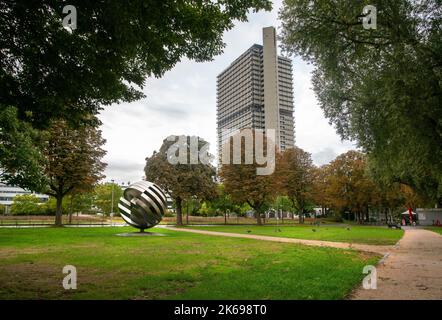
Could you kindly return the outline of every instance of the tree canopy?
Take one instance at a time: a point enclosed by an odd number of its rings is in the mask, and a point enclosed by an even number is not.
[[[194,150],[202,158],[210,160],[214,158],[205,147],[209,144],[203,139],[198,137],[182,136],[171,136],[164,140],[159,152],[154,152],[152,156],[146,158],[146,165],[144,169],[146,180],[153,182],[162,188],[174,199],[177,212],[177,224],[182,225],[182,201],[194,197],[201,199],[210,199],[215,197],[217,192],[215,181],[216,172],[214,167],[210,163],[206,163],[200,159],[193,164],[191,160]],[[179,158],[178,152],[184,153],[182,160],[184,162],[176,162],[170,158],[174,157]],[[196,141],[195,147],[192,145]]]
[[[103,183],[105,184],[100,184],[95,187],[93,192],[95,197],[94,205],[98,207],[101,213],[108,215],[111,213],[118,215],[118,205],[120,197],[123,195],[123,191],[121,187],[114,183]],[[113,194],[113,206],[112,203],[112,192]]]
[[[38,213],[41,211],[39,207],[40,201],[40,199],[36,196],[32,194],[22,194],[24,195],[19,195],[15,197],[14,197],[12,206],[11,207],[11,213],[15,215],[32,215]]]
[[[230,162],[222,165],[220,171],[220,177],[227,193],[229,194],[234,202],[240,205],[246,203],[254,209],[258,225],[262,223],[261,219],[261,215],[269,206],[276,195],[276,191],[274,178],[274,174],[268,175],[259,175],[257,169],[264,166],[257,163],[256,153],[258,153],[256,146],[256,140],[258,136],[262,136],[263,145],[263,151],[267,150],[267,140],[266,136],[252,130],[251,133],[252,140],[247,142],[256,149],[245,148],[247,141],[241,137],[241,131],[235,135],[241,138],[239,146],[235,146],[234,143],[226,142],[226,146],[230,147]],[[240,163],[235,164],[233,160],[236,152],[240,159]],[[246,159],[250,156],[252,159],[251,163],[246,163]],[[267,161],[273,162],[273,166],[276,159],[268,159]],[[233,142],[233,136],[229,139]],[[270,165],[267,162],[267,167]]]
[[[41,131],[32,128],[28,123],[20,121],[17,116],[17,109],[13,107],[9,107],[0,109],[0,179],[5,182],[12,185],[18,185],[23,188],[35,191],[41,191],[47,185],[47,181],[42,173],[46,161],[41,151]]]
[[[52,123],[47,131],[44,132],[44,140],[42,154],[46,160],[42,174],[46,177],[47,185],[43,192],[56,198],[57,202],[56,219],[56,224],[61,226],[61,207],[64,196],[72,192],[91,190],[94,185],[104,177],[102,173],[107,164],[101,161],[106,152],[100,147],[106,142],[101,136],[101,131],[93,127],[84,125],[74,131],[65,121],[59,120]]]
[[[103,1],[73,0],[68,3],[76,8],[77,26],[75,30],[64,28],[62,22],[64,17],[63,8],[65,3],[51,0],[35,1],[18,0],[0,2],[0,107],[14,106],[18,109],[19,118],[30,122],[35,126],[46,126],[49,120],[56,118],[75,122],[97,120],[88,116],[94,115],[102,106],[123,101],[132,101],[143,97],[142,90],[147,77],[160,77],[184,57],[198,61],[207,61],[222,52],[224,45],[222,40],[223,32],[232,28],[234,20],[245,21],[249,10],[271,9],[271,2],[266,0],[204,1],[137,0],[131,1]]]
[[[442,3],[436,0],[416,1],[401,0],[379,1],[333,1],[285,0],[280,15],[282,22],[282,39],[284,50],[297,54],[314,64],[313,86],[326,117],[335,125],[341,137],[355,140],[368,156],[375,175],[387,182],[397,182],[404,183],[440,202],[442,198],[442,71]],[[364,29],[362,22],[364,7],[367,3],[377,8],[377,25],[375,29]]]
[[[366,156],[360,152],[352,150],[340,155],[328,165],[326,167],[326,187],[325,191],[327,195],[329,205],[337,211],[350,213],[356,216],[361,223],[365,214],[368,214],[368,208],[371,203],[376,187],[374,183],[367,175]]]
[[[279,188],[280,192],[288,197],[292,203],[292,206],[299,212],[299,222],[303,224],[303,215],[306,208],[312,200],[313,178],[313,170],[314,168],[310,153],[306,152],[300,148],[294,147],[286,150],[278,156],[277,161],[275,179],[276,184]]]

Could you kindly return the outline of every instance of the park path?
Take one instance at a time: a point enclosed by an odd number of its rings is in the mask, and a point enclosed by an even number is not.
[[[328,241],[312,240],[291,238],[268,236],[260,235],[240,234],[236,233],[218,232],[205,230],[201,230],[186,228],[181,228],[175,227],[165,226],[165,228],[176,231],[196,233],[200,234],[216,236],[234,237],[241,238],[245,238],[259,240],[271,241],[287,243],[293,243],[306,245],[310,246],[329,247],[337,248],[342,249],[355,249],[355,250],[371,252],[385,255],[392,250],[393,246],[379,245],[371,245],[337,242]]]
[[[361,287],[357,288],[350,297],[350,299],[363,300],[376,300],[393,299],[397,300],[426,299],[442,299],[442,236],[434,232],[421,229],[406,229],[403,237],[391,251],[387,257],[381,261],[377,267],[377,289],[370,290],[366,290]]]

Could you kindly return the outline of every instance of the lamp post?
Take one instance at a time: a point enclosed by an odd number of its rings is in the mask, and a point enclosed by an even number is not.
[[[112,197],[111,204],[111,211],[110,215],[111,221],[111,227],[112,225],[113,212],[114,198],[114,181],[113,179],[111,180],[112,184],[112,194],[111,199]]]

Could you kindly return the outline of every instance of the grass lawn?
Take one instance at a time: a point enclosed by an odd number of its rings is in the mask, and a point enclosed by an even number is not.
[[[214,237],[183,232],[176,232],[159,228],[151,230],[166,235],[161,237],[117,237],[116,233],[133,232],[133,228],[110,227],[97,228],[46,228],[0,229],[0,299],[342,299],[357,285],[361,283],[363,277],[362,270],[365,265],[377,263],[380,256],[348,250],[302,246],[291,244],[225,237]],[[77,290],[63,290],[62,285],[63,275],[62,268],[66,265],[77,266]]]
[[[428,227],[425,228],[431,231],[433,231],[442,235],[442,227],[432,226]]]
[[[342,242],[358,243],[376,245],[391,245],[396,243],[402,236],[405,231],[380,227],[364,226],[322,226],[318,227],[309,225],[299,225],[295,226],[219,226],[191,227],[205,230],[223,232],[227,232],[247,234],[261,235],[283,237],[303,239]]]

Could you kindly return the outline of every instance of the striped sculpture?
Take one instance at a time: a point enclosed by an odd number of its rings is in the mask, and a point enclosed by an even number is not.
[[[153,227],[161,221],[167,207],[166,202],[166,197],[163,191],[156,185],[147,181],[140,181],[131,185],[124,190],[123,195],[120,199],[118,205],[120,213],[125,222],[134,227],[140,229],[142,233],[145,229]]]

